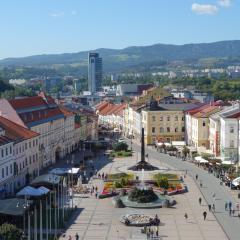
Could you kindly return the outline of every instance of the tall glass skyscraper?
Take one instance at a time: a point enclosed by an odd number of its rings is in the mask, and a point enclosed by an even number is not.
[[[91,93],[95,93],[95,92],[100,90],[102,83],[102,58],[100,58],[98,53],[89,53],[88,58],[88,89]]]

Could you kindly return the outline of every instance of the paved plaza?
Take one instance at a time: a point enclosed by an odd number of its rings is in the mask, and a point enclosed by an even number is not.
[[[65,233],[65,237],[61,237],[60,239],[68,239],[69,235],[74,236],[77,232],[81,240],[122,239],[146,239],[146,235],[141,233],[141,228],[137,227],[128,227],[119,222],[122,215],[132,213],[143,213],[149,215],[153,215],[158,214],[162,224],[160,225],[159,230],[160,239],[175,240],[179,239],[188,240],[209,240],[214,238],[219,240],[228,239],[226,235],[212,213],[208,211],[207,205],[198,187],[192,178],[188,174],[184,180],[184,182],[188,189],[187,193],[173,196],[177,203],[173,208],[143,209],[123,208],[114,208],[112,202],[112,198],[102,199],[97,199],[89,194],[88,196],[84,197],[76,195],[74,201],[78,208],[75,213]],[[114,173],[119,172],[119,169],[136,164],[136,153],[134,157],[122,159],[114,159],[113,161],[109,161],[100,171],[106,173]],[[150,156],[151,163],[161,168],[169,168],[169,165],[167,165],[158,159]],[[103,180],[95,179],[91,181],[90,186],[98,186],[100,192],[103,187]],[[204,210],[208,212],[206,221],[203,220],[203,214]],[[171,170],[171,172],[177,172],[178,174],[183,176],[185,171],[181,171]],[[201,206],[198,204],[198,197],[202,197],[203,201]],[[185,212],[189,215],[187,222],[184,217]]]

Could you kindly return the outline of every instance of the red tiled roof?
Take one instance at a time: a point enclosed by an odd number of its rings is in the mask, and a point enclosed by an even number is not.
[[[40,96],[34,96],[32,97],[27,97],[16,99],[9,100],[9,102],[15,110],[16,110],[24,108],[28,108],[40,106],[49,104],[53,104],[55,103],[54,99],[50,96],[48,96],[46,97],[46,101]]]
[[[193,114],[193,117],[200,118],[209,117],[210,115],[219,111],[222,109],[220,106],[209,106],[205,108],[204,108],[197,112],[198,113]]]
[[[95,106],[96,110],[99,110],[100,111],[108,105],[108,102],[104,101],[102,102],[101,102]]]
[[[0,126],[5,130],[6,136],[7,136],[12,139],[16,140],[20,138],[21,139],[26,139],[33,138],[39,135],[39,134],[35,132],[21,126],[1,116],[0,117]]]
[[[107,104],[100,112],[99,110],[99,115],[107,115],[108,112],[113,108],[113,104],[109,103],[108,102],[108,106]]]
[[[63,114],[59,107],[55,107],[57,108],[51,108],[43,110],[33,111],[29,113],[23,113],[19,114],[19,115],[25,124],[28,123],[29,123],[52,117]]]

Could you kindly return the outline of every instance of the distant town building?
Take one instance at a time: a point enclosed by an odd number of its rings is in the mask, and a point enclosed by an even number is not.
[[[118,84],[116,90],[116,95],[119,96],[138,96],[142,94],[143,92],[144,91],[149,89],[153,87],[153,85],[151,84]]]
[[[102,83],[102,58],[100,58],[98,53],[89,53],[88,58],[88,90],[92,93],[94,93],[100,90]]]

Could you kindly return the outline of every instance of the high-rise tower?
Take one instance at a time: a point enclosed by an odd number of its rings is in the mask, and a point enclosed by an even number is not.
[[[91,93],[95,93],[95,92],[100,90],[102,82],[102,58],[100,58],[98,53],[89,53],[88,58],[88,89]]]

